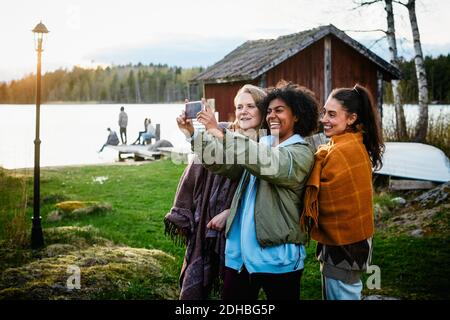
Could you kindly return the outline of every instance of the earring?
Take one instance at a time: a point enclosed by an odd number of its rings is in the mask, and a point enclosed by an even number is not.
[[[353,132],[354,131],[352,127],[350,126],[352,125],[347,124],[346,127],[345,131],[348,132]]]

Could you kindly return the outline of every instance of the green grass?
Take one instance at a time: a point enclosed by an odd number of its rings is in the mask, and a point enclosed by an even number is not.
[[[50,224],[51,226],[72,225],[92,225],[102,231],[100,235],[112,240],[132,247],[157,248],[172,254],[180,253],[180,248],[174,248],[169,240],[163,236],[163,217],[170,210],[180,175],[184,169],[184,166],[177,166],[168,161],[158,161],[158,162],[137,166],[97,166],[50,170],[42,170],[45,181],[41,187],[41,195],[60,193],[66,198],[73,200],[108,202],[112,205],[113,209],[111,213],[104,215],[92,215],[80,220],[70,219]],[[46,217],[49,211],[53,210],[54,204],[48,204],[43,207],[41,216]],[[104,176],[109,178],[102,184],[94,182],[95,177]]]
[[[164,233],[163,217],[171,208],[179,179],[184,169],[185,165],[176,165],[166,159],[141,165],[116,165],[73,167],[41,170],[41,189],[43,228],[51,228],[61,226],[86,226],[90,225],[99,230],[95,237],[99,236],[120,244],[136,248],[159,249],[175,257],[175,262],[166,269],[160,281],[173,283],[177,281],[185,249],[175,245]],[[450,282],[445,270],[450,261],[450,245],[448,235],[437,235],[432,237],[414,238],[407,236],[393,236],[379,231],[374,238],[374,251],[372,263],[379,266],[381,270],[381,290],[368,290],[365,285],[363,295],[382,294],[408,299],[450,299]],[[112,206],[111,212],[68,218],[55,222],[46,221],[47,215],[54,210],[56,202],[66,200],[109,202]],[[319,265],[314,256],[316,244],[312,242],[307,248],[307,255],[302,281],[302,299],[321,299],[321,285]],[[153,290],[155,284],[138,277],[131,277],[125,290],[99,293],[93,298],[110,299],[147,299],[159,295]],[[24,184],[8,180],[8,185],[16,188],[3,188],[0,194],[0,219],[8,219],[11,208],[20,207],[23,192],[15,190]],[[14,263],[19,264],[33,259],[33,254],[24,254],[10,255],[9,266]],[[392,195],[384,194],[376,198],[375,202],[390,209]],[[25,190],[28,190],[28,199],[32,199],[32,179],[27,177]],[[93,181],[101,175],[108,178],[103,184]],[[27,217],[32,215],[32,203],[28,202]],[[5,239],[4,229],[0,226],[0,240]],[[14,250],[25,253],[30,251],[22,247]],[[27,227],[31,228],[29,220]],[[88,240],[88,235],[82,235]]]
[[[372,263],[379,266],[381,270],[381,290],[374,291],[373,294],[385,294],[400,297],[404,299],[450,299],[450,278],[446,273],[448,263],[450,263],[450,241],[448,237],[444,238],[434,236],[422,238],[415,238],[407,236],[390,237],[384,234],[381,234],[374,237],[374,247]]]

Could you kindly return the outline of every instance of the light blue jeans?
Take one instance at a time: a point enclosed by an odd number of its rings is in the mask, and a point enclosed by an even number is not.
[[[361,280],[353,284],[348,284],[343,282],[339,280],[333,279],[322,275],[322,279],[323,299],[326,300],[361,300],[361,294],[363,285]]]

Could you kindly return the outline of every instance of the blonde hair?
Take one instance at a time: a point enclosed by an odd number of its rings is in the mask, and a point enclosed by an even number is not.
[[[255,102],[256,106],[257,105],[265,98],[267,94],[262,88],[255,86],[251,84],[245,84],[244,86],[240,88],[236,95],[234,99],[234,103],[236,107],[237,99],[242,93],[246,93],[250,94]]]
[[[239,131],[240,129],[239,122],[237,119],[235,120],[229,124],[228,129],[235,131]]]

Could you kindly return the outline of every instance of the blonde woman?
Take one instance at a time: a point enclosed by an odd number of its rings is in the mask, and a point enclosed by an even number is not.
[[[225,259],[224,255],[225,243],[224,228],[233,196],[239,182],[216,174],[193,162],[187,166],[179,183],[173,206],[165,218],[166,231],[176,240],[180,240],[186,244],[186,251],[180,275],[180,299],[207,299],[214,286],[217,290],[217,284],[223,280]],[[245,85],[239,90],[234,99],[236,120],[233,124],[225,123],[219,123],[220,130],[238,131],[244,135],[253,135],[259,129],[265,112],[259,108],[259,103],[266,95],[265,91],[258,87],[251,85]],[[177,123],[189,140],[194,134],[194,130],[191,120],[186,119],[184,113],[177,118]]]

